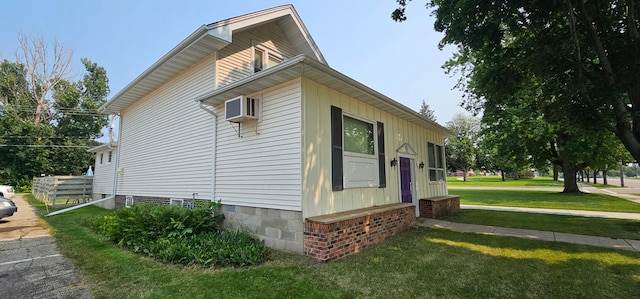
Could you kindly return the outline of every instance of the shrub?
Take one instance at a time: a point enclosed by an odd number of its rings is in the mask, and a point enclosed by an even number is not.
[[[138,253],[144,253],[161,261],[188,265],[195,264],[206,266],[253,265],[266,261],[270,250],[264,246],[262,242],[244,231],[233,231],[220,228],[219,222],[224,215],[213,216],[220,203],[198,204],[192,209],[145,204],[135,205],[130,208],[118,210],[109,215],[89,221],[94,230],[120,246]]]
[[[233,265],[246,266],[259,264],[267,260],[269,256],[270,250],[261,242],[245,231],[235,231],[224,229],[212,234],[207,234],[191,235],[185,238],[177,239],[164,238],[152,243],[151,251],[157,259],[164,262],[184,264],[190,265],[195,264],[206,266],[226,266]]]

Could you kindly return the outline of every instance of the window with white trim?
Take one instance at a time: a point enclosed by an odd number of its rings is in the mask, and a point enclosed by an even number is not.
[[[344,188],[379,187],[377,146],[376,127],[374,122],[346,115],[343,115],[343,130]]]
[[[274,51],[262,46],[257,45],[253,47],[253,54],[252,52],[253,57],[252,62],[253,60],[253,72],[256,73],[271,67],[275,66],[283,61],[282,55]]]
[[[108,154],[107,163],[111,163],[112,161],[112,151],[109,151]]]
[[[133,196],[129,195],[125,196],[125,207],[129,207],[133,206],[134,202]]]
[[[100,153],[99,156],[99,164],[103,164],[104,158],[104,153]]]
[[[428,143],[428,161],[429,177],[429,181],[436,182],[445,182],[444,156],[443,149],[442,145],[438,145],[433,143]]]
[[[170,205],[175,206],[182,208],[184,204],[184,200],[183,199],[175,198],[170,198]]]

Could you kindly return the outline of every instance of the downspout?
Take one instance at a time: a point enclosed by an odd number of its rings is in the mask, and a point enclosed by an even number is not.
[[[115,200],[117,189],[118,170],[119,166],[120,159],[121,143],[122,122],[122,118],[120,114],[116,114],[118,115],[118,132],[117,151],[115,164],[114,169],[112,185],[112,196]]]
[[[120,151],[121,147],[120,146],[122,125],[121,121],[121,117],[119,117],[118,140],[118,146],[114,170],[113,180],[112,195],[108,197],[101,199],[74,206],[46,214],[45,217],[52,216],[87,206],[113,199],[115,200],[116,195],[117,183],[117,172],[119,165],[120,155]],[[108,148],[112,148],[109,143]]]
[[[215,201],[215,187],[216,165],[216,159],[217,137],[217,119],[218,117],[214,110],[211,109],[203,104],[202,101],[197,101],[199,105],[199,108],[205,111],[213,116],[213,135],[212,158],[212,169],[211,192],[211,201]]]

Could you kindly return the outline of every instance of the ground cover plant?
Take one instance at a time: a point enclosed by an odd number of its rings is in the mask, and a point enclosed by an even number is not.
[[[93,229],[121,247],[129,249],[136,253],[143,253],[164,262],[191,265],[195,264],[205,266],[227,266],[232,265],[243,266],[259,264],[267,260],[269,255],[269,249],[260,241],[246,231],[225,229],[220,227],[221,215],[213,216],[220,204],[208,202],[194,208],[181,208],[171,205],[161,205],[141,204],[115,211],[108,215],[91,219],[87,221]]]
[[[320,264],[309,258],[294,254],[274,252],[271,260],[257,266],[234,268],[208,268],[160,263],[150,258],[124,250],[84,225],[81,220],[90,217],[108,215],[109,211],[96,207],[87,207],[43,219],[53,228],[60,252],[72,260],[96,298],[369,298],[511,298],[518,297],[551,298],[631,298],[640,293],[640,253],[586,246],[420,228],[397,235],[380,244],[334,262]],[[46,213],[43,205],[31,198],[31,202],[42,214]]]
[[[560,209],[619,212],[640,213],[640,204],[623,199],[603,194],[567,194],[551,191],[519,190],[493,190],[461,189],[449,188],[449,194],[460,195],[461,204],[476,205],[499,206]]]
[[[451,215],[441,219],[444,220],[454,222],[495,226],[548,231],[615,238],[640,240],[640,221],[636,220],[599,218],[595,217],[585,217],[528,213],[496,211],[465,209],[455,215]]]

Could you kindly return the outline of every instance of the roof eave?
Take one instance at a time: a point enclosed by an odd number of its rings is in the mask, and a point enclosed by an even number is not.
[[[437,123],[424,117],[417,112],[357,81],[322,63],[305,55],[298,55],[280,64],[225,86],[196,98],[195,101],[214,106],[222,103],[226,100],[240,95],[254,93],[266,88],[264,85],[274,86],[299,77],[305,77],[315,81],[321,78],[326,82],[331,81],[335,84],[340,84],[341,89],[351,94],[358,94],[370,98],[366,101],[375,103],[374,107],[388,111],[421,126],[435,130],[446,136],[454,135],[453,132]],[[266,82],[263,84],[254,84],[257,82]],[[271,79],[277,76],[277,80]]]
[[[203,25],[196,30],[180,43],[167,53],[121,90],[106,103],[99,108],[97,112],[104,114],[114,114],[119,113],[121,109],[131,104],[123,100],[129,93],[133,92],[153,74],[163,70],[171,60],[177,61],[181,59],[187,49],[191,48],[198,43],[207,44],[203,46],[210,47],[211,53],[229,44],[230,42],[211,35],[208,28]],[[189,66],[187,66],[171,73],[163,78],[165,81]]]
[[[112,143],[107,143],[103,144],[87,149],[87,152],[95,152],[108,148],[113,148],[117,147],[117,143],[115,142],[110,142]]]

